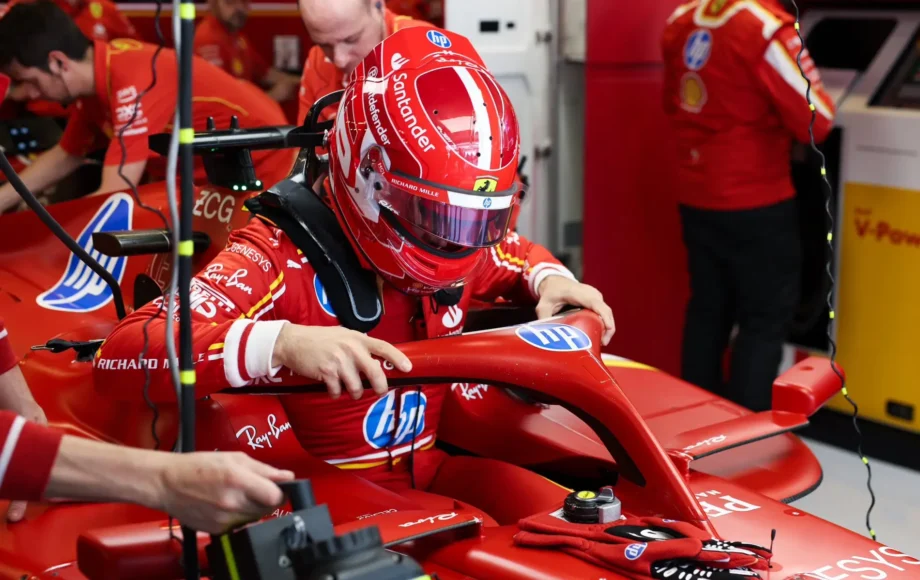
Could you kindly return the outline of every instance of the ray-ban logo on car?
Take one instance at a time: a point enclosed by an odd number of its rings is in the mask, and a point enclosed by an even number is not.
[[[36,299],[37,304],[42,307],[53,310],[78,313],[95,311],[107,305],[113,298],[112,290],[100,276],[94,272],[75,255],[71,253],[64,273],[58,282],[50,289],[40,294]],[[133,206],[133,198],[125,193],[116,193],[106,200],[76,239],[76,242],[113,276],[120,285],[127,263],[127,257],[111,257],[103,255],[93,247],[92,234],[99,232],[110,232],[130,230],[132,226]]]
[[[537,322],[518,327],[515,331],[519,338],[531,345],[541,349],[560,352],[571,352],[590,349],[593,344],[585,332],[573,326],[558,323],[546,322]]]

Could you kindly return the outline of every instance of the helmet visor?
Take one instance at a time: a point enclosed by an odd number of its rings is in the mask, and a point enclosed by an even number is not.
[[[487,190],[494,187],[496,180],[488,178],[476,180],[482,191],[448,188],[386,170],[380,162],[373,164],[375,175],[367,181],[368,193],[380,206],[393,213],[401,221],[431,236],[455,245],[471,248],[477,248],[493,246],[502,240],[506,234],[513,208],[514,196],[521,189],[517,184],[510,189],[500,192]]]

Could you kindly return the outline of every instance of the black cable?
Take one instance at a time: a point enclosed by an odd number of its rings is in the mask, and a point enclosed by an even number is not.
[[[840,380],[841,393],[853,407],[852,422],[857,435],[857,452],[867,469],[867,486],[872,500],[866,514],[866,526],[872,539],[877,540],[875,532],[871,526],[870,516],[876,502],[875,495],[871,485],[872,473],[868,458],[863,452],[862,447],[863,437],[857,421],[858,411],[858,406],[849,395],[846,387],[845,380],[836,365],[836,353],[837,349],[832,330],[835,313],[833,305],[833,296],[835,280],[832,271],[832,263],[834,259],[833,232],[835,228],[835,223],[831,205],[833,189],[827,177],[826,162],[825,156],[817,146],[815,141],[813,128],[816,120],[816,108],[810,97],[812,85],[811,81],[805,73],[800,59],[805,49],[805,41],[801,33],[799,9],[795,0],[791,0],[792,5],[795,11],[795,30],[800,42],[800,48],[796,60],[801,75],[807,84],[806,97],[811,113],[811,120],[809,126],[810,147],[819,157],[821,161],[821,177],[827,189],[825,207],[829,222],[829,232],[827,236],[829,255],[826,266],[826,270],[831,283],[828,292],[826,304],[829,310],[829,317],[827,331],[827,337],[830,347],[830,360],[831,368]]]
[[[127,159],[127,152],[124,141],[124,133],[132,125],[139,114],[141,99],[155,87],[157,82],[156,62],[159,55],[165,46],[165,38],[161,30],[160,19],[162,8],[162,0],[156,0],[155,23],[155,30],[159,44],[151,60],[151,70],[152,76],[150,84],[142,91],[136,95],[132,115],[129,121],[123,124],[118,134],[118,141],[121,151],[121,157],[118,167],[117,174],[129,187],[136,204],[145,210],[156,214],[162,221],[165,228],[169,229],[169,222],[163,213],[159,210],[143,203],[139,195],[136,184],[129,180],[123,172]],[[159,417],[158,406],[149,398],[149,391],[151,380],[149,365],[145,363],[149,345],[149,335],[148,326],[162,314],[166,301],[161,301],[158,309],[144,324],[142,328],[144,344],[138,356],[138,362],[144,371],[143,399],[153,413],[153,418],[151,422],[151,434],[155,444],[155,449],[159,450],[161,443],[156,428]]]

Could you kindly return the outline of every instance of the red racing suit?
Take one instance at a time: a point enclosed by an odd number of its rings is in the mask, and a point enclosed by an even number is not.
[[[199,397],[230,387],[269,385],[282,369],[270,367],[274,344],[285,321],[302,325],[337,326],[338,321],[319,280],[305,257],[282,231],[256,219],[230,236],[226,248],[191,282],[194,359]],[[417,486],[423,489],[434,475],[444,454],[433,449],[442,404],[448,385],[396,388],[380,399],[369,391],[357,401],[345,394],[335,400],[325,393],[280,396],[292,429],[301,445],[312,455],[345,469],[361,470],[364,476],[394,490],[406,486],[411,479],[404,458],[414,446],[413,463]],[[460,333],[471,299],[490,302],[502,297],[519,302],[536,302],[538,285],[551,274],[574,278],[546,249],[512,233],[499,245],[489,250],[487,263],[467,285],[459,304],[449,307],[437,305],[432,298],[411,297],[384,283],[382,293],[384,315],[369,336],[396,343]],[[161,305],[155,301],[123,319],[104,343],[94,362],[94,378],[96,385],[116,385],[131,392],[122,396],[140,401],[145,370],[134,363],[143,346],[141,327]],[[151,363],[150,398],[168,403],[176,401],[168,369]],[[150,324],[148,359],[166,360],[164,339],[165,307],[158,320]]]
[[[670,17],[662,38],[664,66],[664,108],[675,128],[679,159],[680,203],[705,209],[738,210],[775,204],[795,196],[790,174],[790,156],[793,139],[808,144],[808,130],[812,115],[806,100],[806,82],[796,65],[801,45],[794,27],[794,20],[776,0],[697,0],[678,7]],[[825,140],[831,129],[836,107],[826,93],[808,51],[802,51],[801,64],[812,84],[810,97],[817,114],[813,131],[817,143]]]
[[[30,422],[13,412],[0,410],[0,456],[8,459],[0,464],[0,498],[19,500],[40,500],[47,486],[62,436],[61,432]],[[9,341],[7,331],[0,319],[0,376],[6,373],[18,365],[18,360]]]

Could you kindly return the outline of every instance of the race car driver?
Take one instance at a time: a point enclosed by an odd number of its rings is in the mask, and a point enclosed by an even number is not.
[[[428,23],[395,14],[383,5],[383,0],[300,0],[298,4],[303,21],[314,45],[309,51],[303,70],[301,81],[297,122],[302,123],[310,109],[319,98],[344,88],[347,75],[386,37],[401,29],[416,26],[432,26]],[[318,119],[325,121],[335,117],[336,107],[330,106],[323,110]]]
[[[698,0],[678,7],[669,20],[662,39],[664,62],[664,107],[674,126],[679,159],[679,202],[690,275],[691,297],[686,310],[682,355],[682,378],[758,412],[771,408],[772,383],[779,369],[781,354],[799,299],[801,248],[795,192],[790,175],[790,155],[793,141],[808,143],[812,112],[806,99],[807,84],[796,63],[801,50],[801,64],[811,83],[811,98],[815,110],[814,137],[819,143],[829,135],[835,113],[834,103],[825,91],[813,61],[801,45],[792,18],[777,0]],[[727,387],[722,372],[723,353],[737,324]]]
[[[88,40],[60,8],[48,1],[15,5],[0,21],[0,70],[28,88],[31,98],[45,98],[64,103],[74,102],[78,110],[70,119],[58,145],[39,156],[20,176],[31,190],[41,191],[65,177],[84,161],[86,154],[108,143],[100,188],[94,193],[103,193],[126,188],[126,183],[119,174],[119,166],[123,161],[122,173],[131,183],[138,184],[148,165],[148,135],[170,130],[173,121],[177,92],[176,54],[170,49],[163,49],[156,60],[156,85],[147,92],[152,79],[152,59],[158,47],[134,40],[117,39],[107,43]],[[232,116],[238,117],[240,127],[286,125],[286,119],[279,105],[254,86],[240,81],[200,58],[193,57],[193,127],[200,132],[207,128],[207,118],[213,117],[218,128],[229,127]],[[253,160],[258,179],[268,182],[278,181],[288,174],[296,155],[294,150],[253,151]],[[18,197],[8,184],[0,188],[0,211],[18,203]],[[199,158],[196,162],[196,182],[202,183],[206,178]],[[165,167],[165,159],[156,158],[155,168]]]
[[[201,452],[189,454],[178,454],[125,447],[64,434],[46,426],[45,414],[35,401],[25,381],[2,321],[0,321],[0,455],[0,499],[13,499],[6,516],[10,522],[20,521],[25,513],[26,501],[49,499],[130,502],[167,512],[194,529],[211,533],[220,533],[236,525],[257,519],[283,503],[283,495],[276,482],[290,481],[295,476],[289,471],[276,469],[240,453]]]
[[[263,58],[253,47],[242,31],[250,9],[250,0],[209,0],[210,13],[197,25],[194,39],[195,53],[215,65],[236,77],[253,83],[265,89],[270,97],[279,103],[287,101],[296,95],[300,84],[298,77],[281,71],[268,65]]]
[[[329,174],[318,182],[317,195],[304,188],[299,195],[319,197],[314,215],[328,207],[332,224],[323,230],[343,236],[348,251],[377,278],[370,288],[382,300],[382,317],[368,335],[394,343],[461,333],[471,299],[493,301],[500,297],[535,306],[538,318],[550,317],[569,304],[597,311],[605,324],[604,345],[614,334],[614,316],[597,289],[581,283],[544,248],[508,230],[520,143],[518,125],[512,104],[466,38],[452,33],[416,27],[402,30],[384,40],[359,67],[344,95],[330,139]],[[192,312],[196,391],[200,396],[229,387],[270,384],[284,366],[295,374],[325,381],[330,393],[280,396],[294,436],[310,454],[395,490],[427,486],[445,455],[434,446],[446,384],[388,391],[379,361],[365,359],[364,365],[340,367],[335,361],[349,358],[350,347],[333,343],[332,336],[363,334],[339,327],[342,312],[333,308],[319,274],[291,238],[299,229],[285,231],[259,216],[231,236],[225,249],[192,280],[193,303],[202,305]],[[159,312],[156,301],[123,319],[105,341],[95,361],[95,385],[108,396],[140,399],[145,372],[124,362],[135,359],[143,346],[139,328]],[[168,371],[150,369],[149,396],[164,401],[173,397]],[[162,314],[150,327],[148,357],[163,357],[166,345],[156,342],[165,323]],[[315,348],[332,355],[323,365],[310,362]],[[363,393],[360,374],[366,375],[377,396]],[[399,52],[406,61],[394,68],[389,57]]]

